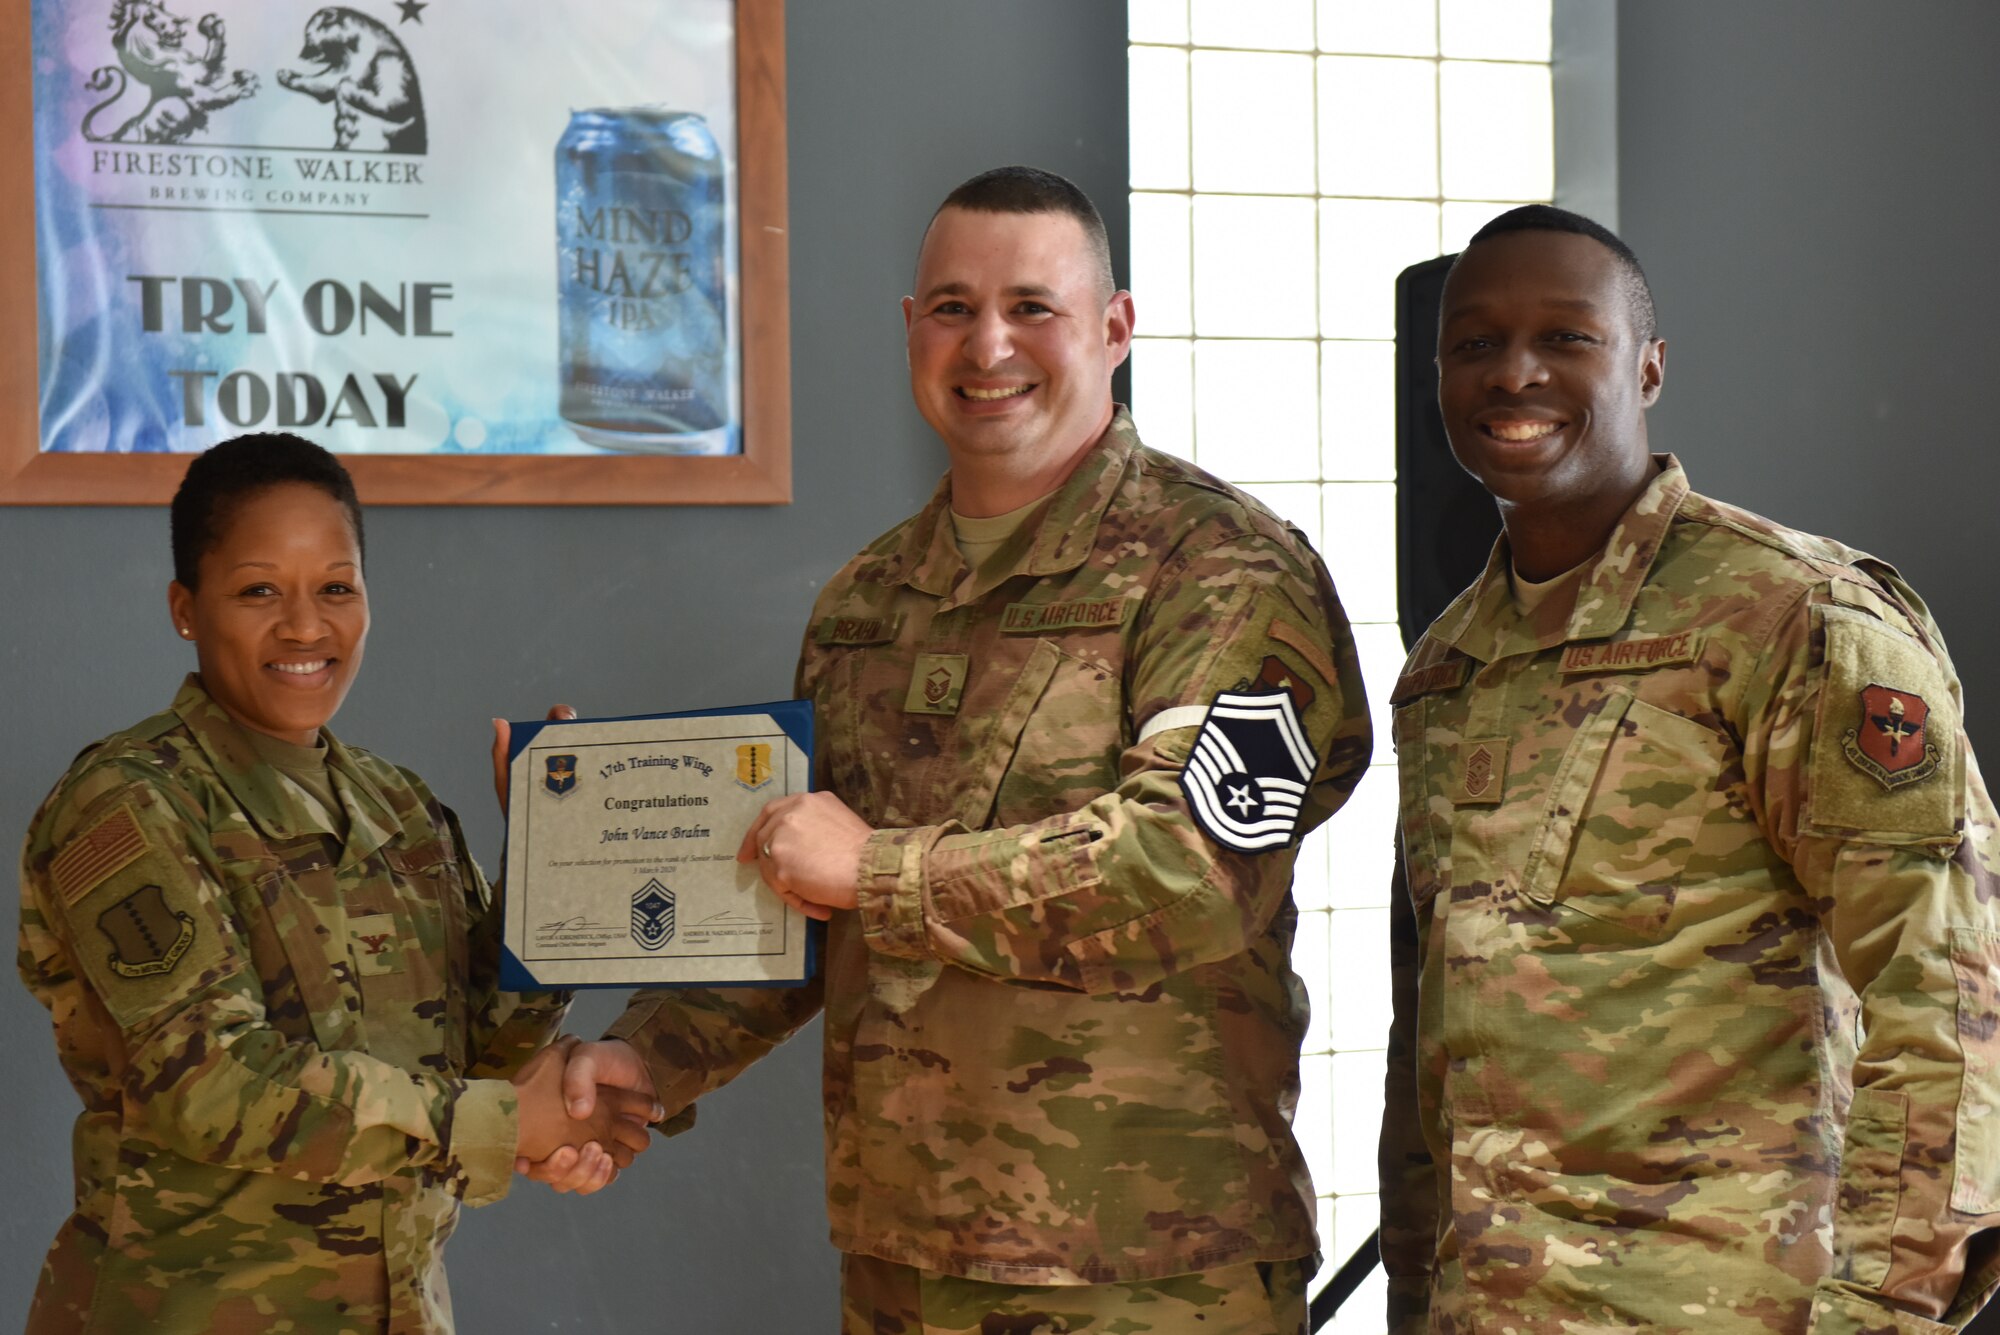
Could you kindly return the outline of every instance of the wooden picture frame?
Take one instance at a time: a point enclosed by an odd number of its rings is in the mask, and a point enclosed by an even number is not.
[[[735,0],[741,355],[742,453],[728,456],[620,455],[342,455],[365,504],[785,504],[791,501],[788,225],[784,19],[783,0]],[[14,78],[0,80],[0,193],[18,202],[0,213],[0,311],[7,312],[8,330],[0,339],[0,505],[159,505],[170,500],[192,453],[44,453],[40,447],[34,134],[30,4],[0,6],[0,70],[14,70]]]

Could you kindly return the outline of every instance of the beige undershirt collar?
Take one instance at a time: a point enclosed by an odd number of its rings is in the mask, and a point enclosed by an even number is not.
[[[1528,581],[1509,564],[1509,574],[1514,602],[1520,613],[1525,616],[1532,613],[1557,587],[1572,576],[1589,560],[1585,561],[1545,581],[1537,582]]]
[[[295,788],[316,821],[321,822],[323,828],[344,838],[348,827],[347,813],[335,787],[327,761],[329,749],[323,736],[312,746],[300,746],[245,727],[244,732],[261,760],[275,770]]]
[[[957,544],[970,569],[976,571],[1021,529],[1028,516],[1046,500],[1044,495],[1004,514],[988,517],[969,517],[952,510],[950,516]]]

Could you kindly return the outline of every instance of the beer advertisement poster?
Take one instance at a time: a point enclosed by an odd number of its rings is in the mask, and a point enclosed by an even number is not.
[[[446,456],[729,456],[743,451],[736,5],[733,0],[347,0],[30,0],[40,436],[43,454],[189,453],[250,430],[292,430],[350,455]]]

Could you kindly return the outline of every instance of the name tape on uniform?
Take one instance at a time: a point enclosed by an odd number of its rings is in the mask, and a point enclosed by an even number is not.
[[[1391,705],[1398,705],[1434,691],[1457,688],[1465,682],[1469,669],[1468,661],[1460,658],[1418,669],[1400,676],[1393,689],[1390,699]]]
[[[885,643],[893,640],[901,628],[904,618],[902,614],[887,615],[831,616],[823,619],[815,633],[815,640],[819,645],[844,644],[859,645]]]
[[[1101,627],[1122,624],[1130,601],[1124,598],[1109,599],[1042,604],[1014,603],[1005,607],[1000,628],[1003,633],[1030,633],[1048,630]]]
[[[1693,662],[1699,655],[1701,637],[1697,631],[1685,631],[1669,635],[1593,644],[1574,644],[1565,649],[1560,666],[1561,673],[1572,673],[1639,670]]]

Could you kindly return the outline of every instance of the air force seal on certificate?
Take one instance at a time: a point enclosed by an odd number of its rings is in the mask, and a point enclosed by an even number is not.
[[[577,784],[576,766],[578,757],[573,754],[558,754],[544,757],[545,767],[543,782],[546,791],[555,796],[562,797],[574,790]]]
[[[1294,836],[1316,760],[1290,693],[1278,690],[1250,694],[1222,691],[1212,702],[1179,780],[1197,824],[1214,842],[1231,851],[1253,854],[1288,845]]]

